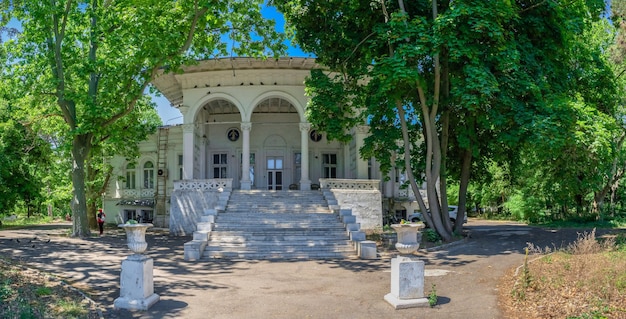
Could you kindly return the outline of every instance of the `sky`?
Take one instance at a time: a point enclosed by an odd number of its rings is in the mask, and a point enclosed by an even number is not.
[[[173,107],[165,97],[161,96],[152,96],[153,100],[157,105],[157,111],[162,120],[163,125],[169,125],[182,124],[183,120],[182,114],[177,108]],[[276,20],[276,30],[279,32],[283,32],[285,22],[282,14],[273,7],[265,6],[262,11],[263,15],[267,18]],[[313,55],[306,53],[299,48],[287,42],[288,48],[287,55],[293,57],[309,57]]]

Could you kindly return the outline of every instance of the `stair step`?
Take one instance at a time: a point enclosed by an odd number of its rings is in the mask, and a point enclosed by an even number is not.
[[[322,193],[318,191],[269,191],[255,190],[245,191],[233,190],[224,211],[218,214],[206,248],[201,259],[226,258],[259,259],[341,259],[355,257],[355,252],[344,225],[329,207]]]

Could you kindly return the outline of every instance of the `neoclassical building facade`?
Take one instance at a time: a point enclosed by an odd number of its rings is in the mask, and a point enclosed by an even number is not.
[[[353,140],[345,144],[329,140],[306,120],[306,109],[309,98],[305,93],[304,81],[311,69],[322,68],[313,58],[285,58],[280,59],[226,58],[201,61],[194,65],[185,67],[182,73],[163,73],[153,81],[153,85],[183,114],[183,124],[161,127],[156,134],[140,144],[140,159],[127,159],[117,155],[111,160],[116,178],[109,184],[104,200],[106,212],[119,212],[118,221],[132,218],[151,222],[160,227],[168,227],[171,194],[178,187],[209,187],[227,180],[231,189],[298,190],[318,189],[330,180],[342,182],[345,187],[379,189],[385,198],[411,197],[400,189],[398,178],[393,176],[386,183],[374,160],[361,159],[358,151],[368,133],[367,126],[354,127],[351,132]]]

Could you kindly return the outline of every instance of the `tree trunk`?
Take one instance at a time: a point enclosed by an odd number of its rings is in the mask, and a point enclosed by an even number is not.
[[[74,192],[73,191],[74,196],[71,204],[73,215],[73,231],[72,236],[75,237],[85,238],[91,236],[87,214],[85,178],[85,160],[87,157],[89,150],[90,135],[83,135],[76,135],[73,139],[72,152],[73,158],[72,181]]]

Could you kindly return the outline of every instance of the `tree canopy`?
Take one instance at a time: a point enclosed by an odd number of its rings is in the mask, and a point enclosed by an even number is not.
[[[445,208],[448,204],[446,183],[451,176],[460,181],[459,210],[463,214],[472,169],[487,169],[486,160],[516,164],[525,147],[531,146],[539,137],[556,137],[569,145],[585,148],[581,141],[598,151],[595,158],[582,150],[576,152],[585,159],[579,165],[608,156],[601,147],[611,138],[612,117],[616,108],[617,89],[600,44],[589,42],[589,32],[604,10],[604,1],[507,1],[485,2],[468,0],[456,1],[350,1],[274,0],[274,4],[284,13],[297,42],[306,51],[313,52],[326,70],[314,70],[306,84],[312,97],[307,114],[316,128],[328,133],[329,138],[344,140],[349,139],[349,129],[356,124],[369,124],[371,134],[361,151],[363,157],[375,156],[384,170],[394,167],[406,170],[414,193],[418,195],[419,183],[423,178],[432,220],[425,214],[428,223],[434,226],[444,239],[450,239],[452,231]],[[416,196],[422,212],[427,208],[421,197]],[[591,138],[582,138],[589,131],[599,134]],[[536,154],[546,154],[537,148],[531,151]]]
[[[89,236],[85,181],[86,175],[85,162],[97,153],[109,150],[102,143],[109,139],[109,145],[118,145],[128,137],[147,133],[155,128],[154,122],[146,112],[153,107],[143,94],[150,89],[149,84],[162,69],[174,73],[183,65],[214,56],[241,55],[260,56],[283,49],[281,38],[274,31],[273,21],[262,18],[260,11],[263,0],[216,1],[212,2],[195,0],[175,1],[148,0],[139,2],[126,0],[58,1],[13,0],[0,3],[3,26],[13,19],[20,22],[22,30],[3,44],[8,55],[4,62],[5,77],[15,79],[15,88],[22,96],[20,104],[39,115],[32,118],[33,122],[54,117],[61,119],[52,126],[56,136],[68,144],[72,160],[73,210],[74,236]]]

